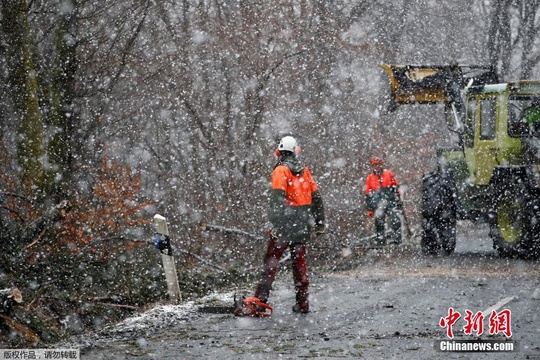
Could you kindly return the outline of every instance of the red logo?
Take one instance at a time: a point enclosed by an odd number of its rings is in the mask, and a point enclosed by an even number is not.
[[[482,312],[480,311],[473,315],[472,311],[466,309],[466,314],[464,318],[467,324],[464,327],[464,333],[467,335],[471,335],[474,331],[478,337],[483,333],[483,324],[484,316]]]
[[[447,336],[451,339],[454,337],[452,327],[457,320],[462,316],[459,312],[455,312],[453,308],[451,306],[448,311],[448,316],[446,317],[441,318],[439,322],[439,325],[444,328],[445,326],[447,329]]]
[[[497,313],[494,309],[489,318],[489,334],[494,335],[502,332],[506,337],[512,337],[511,324],[511,310],[505,309]]]
[[[511,311],[508,309],[504,309],[498,312],[494,310],[491,313],[489,317],[489,335],[495,335],[501,333],[508,337],[512,337],[511,324]],[[464,315],[465,324],[463,328],[465,335],[473,335],[480,336],[484,331],[484,316],[483,312],[479,311],[475,313],[469,310],[465,310],[465,317]],[[447,337],[451,339],[454,338],[453,330],[453,326],[461,317],[460,312],[454,310],[454,308],[450,307],[447,316],[440,318],[439,325],[447,330]]]

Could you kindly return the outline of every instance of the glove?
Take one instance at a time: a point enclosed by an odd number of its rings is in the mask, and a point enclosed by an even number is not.
[[[156,232],[153,236],[154,246],[155,244],[156,249],[161,250],[162,243],[161,239],[161,235],[157,233]]]
[[[315,227],[315,232],[317,236],[323,235],[325,232],[325,225],[323,224],[317,224]]]
[[[367,215],[369,218],[373,217],[374,213],[374,212],[373,210],[369,210],[367,211]]]

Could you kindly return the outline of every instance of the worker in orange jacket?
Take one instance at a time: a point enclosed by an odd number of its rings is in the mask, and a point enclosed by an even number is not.
[[[387,215],[388,215],[392,232],[391,236],[394,243],[399,244],[401,241],[401,220],[400,216],[402,205],[400,196],[399,184],[391,170],[384,169],[382,160],[377,157],[373,157],[370,162],[373,171],[367,176],[365,187],[365,196],[367,213],[370,218],[375,217],[376,241],[378,245],[386,245],[385,230],[385,226]]]
[[[272,173],[272,188],[270,198],[269,219],[272,224],[272,228],[269,233],[268,245],[264,260],[264,264],[260,280],[254,296],[266,303],[275,278],[279,261],[286,249],[290,248],[292,260],[292,266],[296,296],[296,303],[293,307],[293,312],[309,313],[308,287],[309,283],[305,258],[306,244],[310,237],[313,226],[317,235],[325,233],[325,221],[323,201],[318,188],[309,170],[296,155],[300,150],[294,137],[286,136],[281,139],[277,149],[278,161]]]

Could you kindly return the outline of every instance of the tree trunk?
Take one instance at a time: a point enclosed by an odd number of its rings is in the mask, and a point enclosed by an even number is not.
[[[18,131],[18,159],[21,170],[21,179],[24,195],[31,197],[39,197],[44,185],[44,171],[41,159],[43,154],[42,139],[42,118],[39,105],[38,92],[37,73],[32,56],[33,47],[30,39],[28,19],[28,5],[25,0],[4,0],[1,5],[3,30],[6,36],[6,43],[10,91],[12,95],[15,109],[15,120],[19,126]]]
[[[78,60],[76,56],[76,50],[78,44],[76,26],[75,6],[71,11],[62,14],[57,20],[56,35],[56,51],[55,72],[51,86],[51,113],[48,120],[50,128],[54,130],[53,135],[48,144],[48,157],[56,173],[49,174],[53,182],[53,194],[58,202],[69,197],[72,174],[74,173],[74,160],[76,149],[76,126],[79,116],[74,106],[75,86],[75,76],[78,66]],[[59,172],[62,176],[57,176]]]

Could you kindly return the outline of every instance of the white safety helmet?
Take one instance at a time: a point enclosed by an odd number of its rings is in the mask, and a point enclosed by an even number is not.
[[[297,143],[295,138],[291,136],[286,136],[281,139],[281,140],[278,146],[278,150],[281,151],[289,151],[293,153],[296,153]]]

